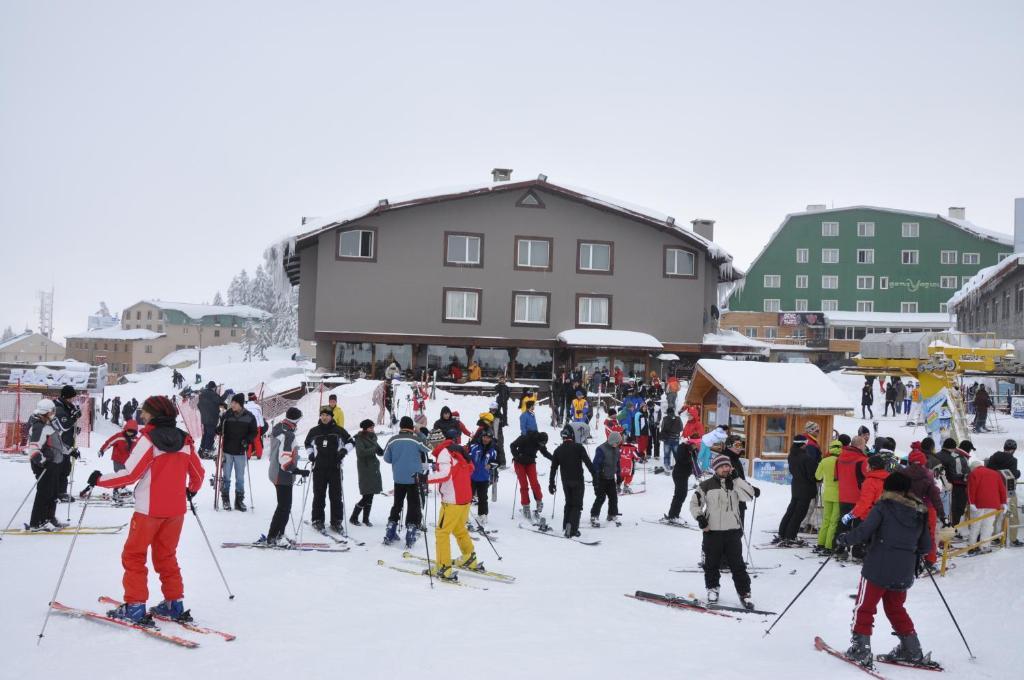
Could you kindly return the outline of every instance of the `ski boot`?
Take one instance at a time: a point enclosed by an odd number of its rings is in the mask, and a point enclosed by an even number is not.
[[[479,561],[475,552],[471,552],[468,556],[461,557],[456,564],[459,568],[478,572],[482,572],[486,571],[483,563]]]
[[[397,529],[397,522],[388,522],[386,529],[386,533],[383,541],[384,545],[390,545],[399,540],[399,537]]]
[[[237,492],[236,490],[234,508],[241,512],[247,512],[247,507],[244,502],[245,496],[243,492]]]
[[[543,510],[543,503],[541,500],[537,500],[535,504],[535,508],[534,513],[535,516],[540,516]]]
[[[872,653],[870,643],[870,636],[861,634],[854,633],[851,638],[851,645],[844,655],[847,659],[867,668],[872,668],[874,659]]]
[[[415,545],[418,539],[419,529],[416,525],[407,525],[406,529],[405,542],[407,549],[412,549]]]
[[[623,493],[628,494],[632,494],[633,492],[629,484],[624,484],[623,487]]]
[[[530,506],[529,504],[523,504],[521,510],[523,518],[527,520],[532,522],[532,516]]]
[[[345,535],[345,533],[341,522],[330,522],[330,530],[343,536]]]
[[[879,655],[879,660],[890,660],[896,662],[918,665],[927,665],[931,658],[926,658],[922,651],[918,637],[916,633],[911,633],[907,635],[898,636],[899,642],[895,648],[887,654]]]
[[[156,627],[152,617],[146,611],[146,607],[145,603],[127,604],[120,605],[115,609],[107,611],[107,616],[114,619],[125,621],[134,625],[150,628]]]
[[[37,533],[50,532],[54,531],[54,528],[49,522],[45,521],[36,525],[26,525],[26,530],[32,533]]]
[[[563,525],[563,535],[567,538],[571,538],[573,535],[573,531],[571,525],[567,523]]]
[[[361,508],[357,505],[355,507],[351,516],[349,519],[349,523],[355,526],[361,526],[360,519],[359,519]]]
[[[371,507],[364,507],[362,510],[362,525],[369,527],[373,526],[370,521],[370,515]]]
[[[443,565],[445,566],[435,567],[430,570],[433,575],[440,580],[453,582],[458,580],[458,575],[451,565]]]
[[[67,528],[71,524],[64,522],[62,522],[54,517],[50,518],[43,523],[52,527],[50,530],[55,531]]]
[[[749,593],[739,595],[742,606],[747,610],[752,611],[756,608],[751,598],[751,594]]]
[[[591,527],[595,528],[599,528],[602,526],[601,525],[598,520],[598,516],[591,516],[590,521],[590,523]]]
[[[783,541],[783,538],[779,535],[774,535],[770,542],[773,545],[777,545]]]
[[[150,609],[150,616],[160,616],[168,618],[180,623],[189,623],[193,621],[189,610],[184,609],[183,600],[178,599],[176,600],[164,600],[154,607]]]
[[[680,520],[678,516],[672,517],[666,514],[662,516],[661,520],[668,523],[673,524],[686,524]]]
[[[230,495],[227,491],[221,492],[221,506],[223,510],[230,511],[232,510],[230,499]]]
[[[716,604],[719,600],[719,588],[716,587],[707,589],[707,602],[710,604]]]
[[[325,526],[323,520],[314,520],[310,523],[314,530],[321,533],[325,531]]]

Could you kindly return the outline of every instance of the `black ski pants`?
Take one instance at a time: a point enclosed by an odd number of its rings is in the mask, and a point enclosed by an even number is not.
[[[482,481],[472,481],[471,484],[473,492],[477,500],[477,516],[487,516],[489,511],[488,502],[488,496],[489,480]]]
[[[508,422],[508,404],[507,400],[497,400],[496,402],[498,406],[498,416],[503,424]]]
[[[58,466],[58,470],[59,474],[57,476],[55,492],[57,496],[70,493],[69,487],[69,480],[72,467],[72,460],[70,456],[65,456],[63,460]]]
[[[46,462],[40,474],[36,475],[38,481],[30,518],[30,526],[38,526],[47,520],[55,518],[57,490],[59,471],[59,465],[51,462]]]
[[[896,411],[896,405],[895,401],[886,399],[885,401],[883,417],[888,415],[891,408],[893,416],[898,415]]]
[[[705,585],[708,589],[720,587],[720,567],[723,561],[728,565],[738,594],[742,596],[750,593],[751,582],[742,555],[742,529],[723,531],[712,531],[704,532],[703,549],[705,554],[704,565]]]
[[[593,505],[591,509],[591,517],[599,517],[606,496],[608,500],[608,516],[611,517],[618,515],[618,503],[616,483],[616,479],[603,479],[599,478],[595,484],[595,493],[596,497]]]
[[[388,520],[395,523],[399,521],[403,503],[406,502],[406,515],[405,520],[406,526],[414,526],[419,527],[422,523],[422,517],[420,503],[420,495],[417,483],[403,484],[395,482],[394,487],[394,502]]]
[[[778,533],[781,538],[792,540],[797,538],[800,527],[803,520],[807,514],[810,503],[815,500],[815,496],[807,496],[794,494],[780,523]]]
[[[950,504],[951,514],[951,520],[953,525],[959,524],[963,517],[967,508],[968,500],[967,486],[953,483],[952,487]]]
[[[846,525],[842,523],[841,518],[854,509],[855,503],[846,503],[840,502],[839,507],[839,516],[840,520],[837,526],[836,533],[836,537],[847,532],[860,524],[860,520],[856,518],[852,519],[850,524]],[[866,555],[866,548],[864,544],[857,544],[850,547],[850,552],[854,558],[861,559]]]
[[[315,466],[313,472],[313,494],[312,521],[323,523],[325,518],[325,505],[328,498],[330,502],[330,524],[335,525],[341,523],[344,513],[341,497],[341,483],[342,483],[340,466],[334,465],[322,468]]]
[[[869,404],[862,404],[862,419],[866,419],[869,417],[873,419],[874,418],[872,406]]]
[[[268,539],[275,539],[283,535],[286,529],[292,506],[293,488],[291,484],[284,484],[280,485],[275,485],[276,492],[277,504],[267,534]]]
[[[688,465],[684,464],[676,464],[673,468],[672,475],[674,486],[674,490],[668,513],[668,517],[672,519],[678,519],[687,496],[689,480],[692,471]]]
[[[584,491],[584,483],[582,479],[567,482],[563,480],[562,485],[564,496],[563,521],[563,526],[567,524],[571,530],[571,534],[575,534],[578,531],[583,507]]]

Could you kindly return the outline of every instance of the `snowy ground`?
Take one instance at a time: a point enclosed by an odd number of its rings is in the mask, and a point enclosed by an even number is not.
[[[374,528],[351,528],[367,545],[344,554],[264,552],[216,549],[237,598],[229,602],[194,517],[187,518],[179,552],[189,605],[200,622],[238,633],[235,642],[186,633],[203,645],[197,650],[184,650],[131,632],[54,615],[40,647],[34,644],[71,537],[6,537],[0,544],[0,573],[4,573],[0,644],[5,661],[0,677],[50,677],[56,673],[144,674],[157,677],[234,677],[258,680],[282,676],[386,678],[402,672],[418,678],[539,678],[708,677],[725,678],[864,677],[861,672],[813,650],[812,639],[819,634],[838,647],[846,643],[858,568],[830,564],[768,638],[762,637],[768,622],[753,615],[739,621],[661,607],[623,597],[636,590],[703,594],[703,575],[671,573],[669,567],[694,566],[699,556],[699,533],[640,522],[666,512],[672,480],[646,472],[647,493],[620,498],[623,527],[583,531],[603,543],[593,548],[520,530],[512,518],[514,475],[503,473],[490,518],[498,533],[499,562],[484,541],[476,549],[490,568],[516,575],[515,585],[488,583],[486,592],[450,587],[377,567],[378,558],[402,565],[401,548],[380,545],[390,498],[377,496],[372,515]],[[954,677],[1015,678],[1023,660],[1018,617],[1024,598],[1016,583],[1024,551],[1007,550],[963,561],[940,583],[979,660],[971,662],[932,585],[922,580],[910,592],[909,609],[923,641]],[[58,598],[66,604],[95,608],[97,595],[120,596],[122,535],[80,537]],[[252,463],[253,512],[214,513],[209,486],[198,497],[201,517],[213,542],[253,540],[266,531],[274,503],[264,461]],[[780,612],[819,566],[781,550],[753,550],[753,565],[782,565],[753,579],[753,596],[759,608]],[[756,507],[755,543],[767,542],[788,501],[788,488],[761,482],[764,491]],[[25,463],[0,462],[0,501],[5,522],[32,482]],[[247,389],[284,367],[272,362],[243,369],[230,365],[204,367],[204,378]],[[349,425],[373,414],[369,398],[375,383],[360,381],[337,389]],[[472,423],[490,399],[452,396],[440,392],[427,413],[432,421],[446,403]],[[975,441],[983,451],[994,451],[1008,435],[1022,437],[1023,422],[1002,418],[1003,433],[981,436]],[[131,511],[90,507],[85,524],[125,523]],[[882,418],[881,432],[895,436],[902,451],[923,433]],[[76,490],[89,469],[110,470],[109,457],[98,459],[90,449],[76,476]],[[887,651],[894,641],[880,613],[874,641],[876,651]],[[110,390],[142,398],[158,384],[144,382]],[[314,394],[304,399],[302,431],[310,426],[320,397]],[[357,497],[354,460],[346,460],[346,499]],[[836,380],[858,404],[860,378],[840,376]],[[549,522],[560,526],[561,499],[545,498]],[[885,666],[881,672],[892,678],[918,678],[920,671]],[[730,581],[723,576],[723,602],[737,601]],[[104,421],[92,441],[96,446],[113,429]],[[157,579],[151,574],[151,604],[160,599]],[[840,419],[840,431],[853,431],[859,421]],[[538,421],[547,421],[550,411],[539,406]],[[505,430],[507,442],[517,434],[514,424]],[[644,471],[640,471],[634,487],[643,489]],[[539,462],[546,487],[547,461]],[[382,465],[386,489],[391,468]],[[594,497],[588,489],[584,515]]]

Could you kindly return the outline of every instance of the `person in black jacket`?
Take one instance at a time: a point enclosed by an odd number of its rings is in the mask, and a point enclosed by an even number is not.
[[[212,454],[219,417],[219,405],[222,400],[216,389],[216,384],[211,380],[199,394],[197,404],[202,426],[202,436],[198,455],[205,458],[212,458]]]
[[[531,431],[521,435],[510,444],[510,450],[513,460],[513,466],[518,482],[523,517],[528,520],[532,519],[531,515],[529,493],[531,489],[536,503],[535,511],[538,515],[543,511],[542,494],[536,471],[536,457],[538,453],[551,460],[552,456],[546,449],[548,438],[547,433]]]
[[[508,413],[507,406],[510,395],[510,390],[506,383],[506,379],[504,375],[498,376],[498,382],[495,388],[495,400],[498,404],[500,417],[503,424],[507,424],[508,420]]]
[[[111,403],[111,412],[110,419],[112,424],[116,425],[120,425],[121,409],[121,400],[120,396],[115,396]]]
[[[867,381],[862,388],[861,401],[863,419],[874,418],[872,406],[874,398],[873,395],[872,383]]]
[[[235,394],[217,429],[217,434],[221,435],[222,462],[221,467],[221,498],[223,510],[231,510],[230,495],[231,478],[235,476],[235,509],[244,512],[248,509],[244,502],[245,494],[245,476],[248,447],[258,436],[258,428],[254,415],[244,408],[245,398],[243,394]]]
[[[1019,548],[1024,545],[1018,538],[1019,513],[1016,492],[1016,481],[1021,475],[1015,455],[1017,444],[1014,439],[1007,439],[1004,444],[1003,449],[989,457],[986,463],[988,468],[1003,472],[1007,478],[1009,530],[1008,544]]]
[[[885,612],[900,643],[888,656],[894,659],[919,664],[924,658],[914,624],[904,608],[907,592],[924,569],[923,558],[932,545],[928,529],[928,514],[924,505],[910,493],[911,480],[901,472],[894,472],[885,479],[882,495],[865,520],[856,527],[835,537],[836,543],[843,547],[869,541],[868,551],[863,564],[856,603],[851,645],[846,654],[847,658],[868,668],[874,663],[870,643],[877,603],[882,600]]]
[[[551,422],[552,426],[561,426],[563,417],[564,397],[562,383],[558,378],[552,378],[551,383],[550,400],[549,400],[551,411]]]
[[[552,453],[548,490],[553,496],[556,492],[556,472],[561,471],[561,481],[564,494],[563,529],[565,537],[576,537],[580,535],[579,529],[584,497],[584,488],[583,467],[587,469],[593,479],[594,473],[593,466],[585,447],[575,442],[573,427],[565,426],[561,432],[562,442]]]
[[[58,500],[62,502],[74,502],[73,498],[68,487],[73,460],[77,460],[80,456],[76,443],[76,424],[82,414],[80,408],[70,400],[77,396],[77,391],[72,385],[64,385],[61,390],[59,399],[55,400],[55,415],[52,422],[60,434],[61,439],[68,453],[60,465],[56,486]]]
[[[668,513],[662,519],[668,522],[678,522],[682,508],[687,496],[689,479],[694,472],[696,457],[700,443],[699,436],[692,439],[681,441],[674,449],[675,460],[671,471],[674,487],[673,495]]]
[[[958,446],[955,439],[947,438],[937,456],[942,465],[945,477],[951,486],[950,501],[950,520],[952,525],[959,524],[966,510],[968,502],[967,483],[967,476],[969,472],[969,452],[974,449],[973,444],[966,439]]]
[[[890,380],[885,390],[885,400],[883,417],[889,415],[889,410],[892,409],[894,416],[898,415],[896,407],[897,390],[895,386],[895,381]]]
[[[313,503],[311,519],[312,524],[319,532],[324,530],[326,498],[330,498],[330,526],[332,530],[341,532],[344,512],[341,494],[342,477],[341,469],[344,456],[355,448],[348,432],[335,423],[332,410],[328,405],[320,408],[318,424],[309,430],[304,443],[309,460],[313,463]]]
[[[815,474],[817,464],[806,449],[807,438],[803,435],[797,435],[793,440],[788,457],[788,466],[791,477],[791,500],[779,526],[777,544],[782,547],[794,547],[804,544],[797,538],[800,526],[807,512],[811,502],[815,499],[817,490]]]

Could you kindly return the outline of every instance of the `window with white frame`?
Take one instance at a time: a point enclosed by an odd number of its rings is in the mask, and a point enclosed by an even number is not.
[[[611,244],[605,243],[582,242],[579,246],[579,270],[585,271],[607,272],[611,271]]]
[[[901,250],[901,262],[905,265],[917,265],[919,262],[919,250]]]
[[[856,281],[856,286],[858,290],[870,290],[874,289],[874,276],[857,276]]]
[[[902,301],[901,304],[901,313],[907,314],[912,313],[918,313],[918,302],[914,301]]]
[[[821,299],[821,309],[823,312],[830,311],[838,311],[838,300],[834,299]]]
[[[838,237],[839,233],[839,222],[822,222],[822,228],[821,233],[823,237]]]
[[[902,237],[907,238],[915,238],[919,237],[919,223],[915,222],[902,222]]]
[[[875,260],[875,253],[874,249],[857,249],[857,260],[858,264],[873,264]]]
[[[481,237],[467,234],[448,234],[446,241],[446,263],[461,265],[481,265]]]
[[[958,251],[954,250],[942,250],[940,253],[940,264],[947,265],[955,265],[958,261]]]
[[[773,339],[777,338],[777,334],[778,328],[774,326],[767,326],[763,328],[763,337],[766,339]]]
[[[526,293],[517,293],[515,297],[513,322],[517,324],[548,324],[548,295],[534,295]]]
[[[808,311],[808,299],[795,299],[794,311],[800,312],[804,312]]]
[[[781,288],[781,275],[773,274],[766,274],[763,278],[763,284],[764,288]]]
[[[939,312],[942,313],[948,313],[948,303],[943,302],[939,304]]]
[[[947,289],[957,289],[958,276],[940,276],[940,288]]]
[[[808,275],[796,275],[795,280],[795,287],[798,289],[804,289],[808,288]]]
[[[609,325],[609,298],[605,297],[591,297],[581,296],[578,300],[578,321],[579,325],[590,325],[605,326]]]
[[[1006,258],[1011,256],[1012,254],[1013,253],[1005,252],[1000,252],[1002,253],[998,253],[997,259],[997,263],[1002,261]]]
[[[968,283],[972,277],[973,276],[966,275],[968,276],[962,276],[961,279],[961,286],[962,286]]]
[[[809,263],[809,248],[796,248],[796,263]]]
[[[551,244],[549,240],[541,239],[517,238],[517,266],[520,268],[527,268],[546,269],[550,268],[550,254]]]
[[[881,290],[887,290],[889,287],[889,276],[878,276],[878,288]]]
[[[821,251],[821,262],[824,264],[834,264],[839,262],[839,248],[823,248]]]
[[[874,301],[857,300],[856,305],[856,312],[874,312]]]
[[[340,232],[339,237],[338,253],[339,257],[349,258],[374,259],[374,240],[375,233],[371,230],[352,229],[346,231]]]
[[[839,277],[836,275],[823,275],[821,278],[821,289],[839,289]]]
[[[779,312],[781,308],[780,299],[767,299],[767,298],[763,300],[763,312]]]
[[[754,326],[750,326],[745,328],[745,335],[749,338],[757,338],[758,334],[758,327]]]
[[[665,248],[665,276],[671,276],[690,277],[695,276],[696,270],[696,262],[694,253],[688,250],[677,248]]]
[[[875,237],[875,222],[858,222],[857,225],[858,237]]]
[[[962,264],[967,265],[976,265],[980,264],[980,253],[976,252],[963,252],[961,259]]]
[[[452,321],[469,321],[474,322],[479,321],[479,291],[455,290],[450,289],[445,292],[445,320]]]

